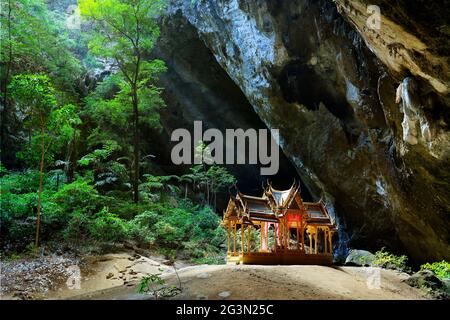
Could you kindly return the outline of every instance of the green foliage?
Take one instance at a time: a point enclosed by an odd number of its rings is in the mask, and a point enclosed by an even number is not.
[[[88,180],[87,180],[80,177],[72,183],[64,185],[63,188],[54,194],[54,199],[59,205],[63,211],[68,213],[77,212],[87,214],[91,214],[97,210],[98,208],[102,206],[104,199],[93,186]]]
[[[195,259],[220,256],[220,246],[224,243],[226,236],[225,231],[219,226],[220,218],[208,207],[202,207],[194,206],[189,202],[185,201],[183,205],[177,208],[172,207],[169,203],[157,203],[150,206],[149,210],[143,212],[130,221],[129,226],[129,237],[140,242],[148,243],[157,248],[161,248],[166,255],[179,254],[188,258]]]
[[[156,212],[152,211],[144,211],[143,213],[139,214],[133,219],[129,223],[129,237],[139,242],[140,243],[144,243],[151,244],[155,243],[155,234],[152,227],[159,220],[159,216]]]
[[[160,131],[159,110],[165,105],[161,97],[162,89],[156,85],[159,75],[167,70],[163,61],[149,58],[160,33],[157,22],[164,9],[164,0],[79,0],[82,19],[89,24],[89,32],[69,29],[66,25],[66,13],[50,11],[45,0],[6,0],[1,3],[0,87],[6,105],[1,111],[15,117],[20,135],[25,137],[17,154],[20,166],[43,169],[8,172],[0,163],[1,200],[0,225],[1,246],[11,246],[20,252],[29,251],[26,246],[33,241],[38,214],[40,218],[40,232],[43,241],[63,242],[73,247],[89,243],[110,243],[131,240],[143,245],[149,245],[174,259],[178,256],[204,262],[222,261],[225,235],[213,210],[216,194],[235,182],[234,178],[222,167],[205,165],[193,168],[191,173],[182,177],[157,175],[150,170],[140,175],[139,168],[152,169],[150,154],[138,155],[145,148],[129,136],[134,129],[155,132]],[[93,86],[82,67],[79,60],[88,68],[100,68],[105,61],[113,64],[112,73]],[[194,194],[203,193],[206,200],[196,207],[187,197],[189,184]],[[139,187],[140,203],[128,201],[132,185]],[[39,183],[40,173],[43,180],[42,189]],[[144,179],[136,184],[135,176]],[[58,7],[53,2],[49,2],[50,7]],[[180,196],[181,186],[185,194]]]
[[[423,270],[429,270],[433,271],[436,275],[436,276],[442,280],[446,279],[450,279],[450,263],[444,260],[443,260],[439,262],[428,263],[421,265],[420,269]]]
[[[137,205],[118,196],[112,197],[101,194],[90,179],[79,177],[71,183],[60,181],[59,191],[51,173],[44,176],[44,189],[42,205],[42,239],[63,240],[76,247],[93,239],[97,243],[111,243],[132,240],[139,244],[155,248],[173,259],[180,257],[203,263],[212,263],[223,262],[222,247],[226,238],[225,231],[219,226],[220,218],[207,206],[196,206],[188,199],[180,199],[174,194],[159,201],[142,203]],[[21,173],[4,173],[0,180],[2,186],[1,193],[2,218],[1,233],[2,239],[25,245],[32,240],[34,233],[33,229],[38,185],[36,179],[38,172],[29,170]],[[167,181],[168,177],[163,176],[160,181]],[[161,192],[170,192],[168,188]]]
[[[78,59],[70,52],[71,46],[64,20],[48,10],[45,0],[6,0],[1,2],[1,9],[0,22],[2,26],[0,33],[0,62],[2,78],[14,73],[43,71],[52,75],[59,88],[63,89],[70,95],[74,95],[74,84],[81,73],[81,69]],[[1,79],[6,82],[10,79]]]
[[[157,287],[165,284],[165,280],[160,277],[160,274],[153,274],[146,276],[141,279],[138,285],[137,290],[138,293],[143,294],[151,291],[157,300],[158,294]]]
[[[79,211],[73,211],[70,216],[70,220],[67,223],[62,232],[64,240],[69,241],[74,241],[73,244],[78,245],[81,240],[88,236],[88,228],[90,220],[87,215]]]
[[[124,142],[133,144],[133,156],[126,154],[130,175],[134,202],[138,204],[139,196],[139,183],[141,162],[139,129],[143,125],[152,128],[160,127],[158,110],[165,105],[161,97],[162,90],[155,85],[158,75],[166,70],[164,62],[157,59],[152,60],[148,59],[160,33],[157,23],[157,19],[164,9],[164,2],[160,0],[79,0],[79,7],[81,16],[90,23],[90,30],[89,49],[93,55],[114,61],[118,71],[108,80],[109,84],[114,84],[115,90],[113,97],[99,98],[98,94],[92,97],[88,104],[102,114],[111,113],[117,116],[122,114],[127,116],[119,118],[120,122],[113,123],[122,125],[119,130],[125,131],[122,136],[129,136],[132,131],[132,140]],[[100,122],[106,122],[102,118]],[[132,130],[127,129],[131,126]]]
[[[48,76],[44,74],[19,74],[21,75],[14,76],[9,86],[9,89],[13,97],[18,104],[21,111],[28,116],[28,124],[35,127],[45,126],[50,116],[51,111],[57,104],[55,95],[55,91]]]
[[[148,200],[153,201],[166,200],[171,195],[176,195],[180,191],[178,187],[172,183],[169,182],[173,181],[177,181],[178,177],[174,175],[168,176],[157,176],[149,174],[144,174],[145,181],[139,185],[139,190],[143,200]]]
[[[218,191],[222,191],[226,188],[235,184],[236,180],[234,176],[228,172],[227,168],[217,165],[207,166],[204,164],[196,165],[190,168],[191,173],[184,175],[179,179],[183,182],[191,181],[193,186],[193,190],[200,190],[203,192],[206,204],[214,208]]]
[[[4,174],[0,179],[1,191],[0,205],[2,209],[0,213],[0,218],[2,222],[0,226],[0,234],[3,239],[17,243],[21,249],[32,240],[34,233],[35,213],[36,212],[39,183],[38,177],[40,173],[32,169],[19,173]],[[52,197],[55,186],[53,182],[45,177],[43,181],[44,186],[47,190],[42,194],[42,227],[46,230],[51,230],[58,222],[58,216],[62,213]]]
[[[132,58],[139,53],[134,51],[137,47],[143,52],[147,52],[152,49],[159,34],[159,29],[155,19],[161,14],[164,7],[164,2],[157,0],[146,1],[138,0],[80,0],[78,3],[82,17],[93,23],[92,36],[89,43],[89,47],[92,53],[99,56],[115,59],[122,65],[126,67],[131,63]],[[144,76],[152,73],[152,65],[149,61],[143,64],[142,71]]]
[[[407,266],[407,262],[408,258],[404,255],[400,256],[397,256],[386,251],[385,252],[385,248],[382,248],[382,249],[376,252],[374,262],[373,260],[372,265],[390,269],[393,269],[405,272],[409,272],[410,268]]]
[[[104,207],[101,211],[96,214],[90,223],[89,228],[90,234],[94,239],[99,240],[110,242],[115,242],[126,239],[128,227],[127,223],[123,220],[119,218],[116,214],[110,213],[108,208]]]
[[[102,161],[106,160],[116,151],[120,150],[120,147],[116,141],[112,140],[106,140],[102,147],[94,150],[90,153],[82,157],[78,162],[81,166],[87,166],[89,165],[97,167],[101,165]]]
[[[44,74],[20,74],[13,77],[9,87],[10,92],[20,110],[26,117],[24,123],[25,128],[30,132],[30,140],[23,150],[18,153],[18,157],[24,160],[31,165],[35,165],[40,159],[43,152],[45,157],[45,163],[51,162],[55,153],[65,147],[69,141],[78,137],[79,132],[75,127],[81,124],[81,120],[77,114],[77,107],[72,104],[59,106],[56,97],[56,92],[49,77]],[[42,150],[42,143],[44,143],[44,150]]]
[[[139,186],[142,202],[135,204],[125,200],[130,191],[131,178],[136,172],[134,165],[143,163],[149,155],[138,157],[131,146],[129,134],[136,126],[134,121],[138,113],[137,126],[154,129],[159,127],[159,109],[164,105],[160,89],[155,84],[158,76],[167,69],[161,60],[149,60],[148,56],[160,34],[156,19],[163,9],[163,1],[96,0],[81,0],[80,5],[81,14],[92,26],[88,41],[91,54],[99,57],[112,59],[118,68],[117,72],[103,79],[82,102],[85,106],[62,102],[65,92],[58,91],[63,87],[59,81],[56,91],[52,84],[60,75],[52,72],[52,62],[41,60],[32,62],[40,67],[12,77],[8,89],[21,112],[26,116],[25,127],[29,134],[29,140],[18,155],[34,168],[43,153],[42,232],[45,239],[64,240],[75,245],[91,240],[98,242],[116,242],[129,239],[155,247],[173,257],[180,254],[188,258],[213,261],[219,255],[225,237],[217,216],[208,206],[194,206],[187,197],[187,183],[193,183],[193,190],[204,192],[208,198],[207,204],[211,204],[216,193],[224,187],[234,183],[234,179],[224,168],[215,166],[194,168],[190,177],[167,176],[144,174],[145,179]],[[35,221],[38,184],[38,172],[8,173],[2,167],[2,207],[6,206],[8,210],[2,210],[2,239],[26,243],[33,237],[32,225]],[[11,8],[21,10],[23,21],[9,21],[17,24],[15,32],[25,26],[27,12],[32,14],[30,27],[48,35],[55,19],[41,0],[26,2],[21,0],[22,7]],[[34,39],[21,38],[17,32],[15,36],[21,44],[8,42],[9,47],[19,53],[20,46],[34,46]],[[78,139],[87,139],[79,150],[75,150]],[[180,184],[185,188],[184,200],[179,198]],[[28,53],[23,51],[24,57],[37,48],[33,47]],[[68,166],[77,171],[70,175]],[[37,69],[49,73],[35,73]],[[67,157],[55,162],[62,155]],[[54,34],[47,39],[56,39]],[[61,49],[63,59],[66,52]],[[46,166],[51,170],[45,174]],[[43,18],[40,23],[35,17]],[[76,158],[69,157],[76,152]]]

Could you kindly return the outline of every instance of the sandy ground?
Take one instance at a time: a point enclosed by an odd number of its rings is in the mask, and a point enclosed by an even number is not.
[[[183,263],[176,264],[182,287],[182,292],[171,299],[299,299],[411,299],[424,299],[423,294],[417,289],[411,287],[402,281],[409,275],[390,270],[355,267],[293,266],[226,265],[211,265],[189,266]],[[142,276],[158,273],[165,281],[167,286],[178,285],[178,279],[172,266],[167,265],[163,257],[148,257],[127,253],[120,253],[86,258],[79,277],[70,277],[56,289],[47,291],[31,298],[44,299],[154,299],[152,294],[140,294],[136,292],[137,285]],[[15,298],[13,293],[3,294],[3,299]]]

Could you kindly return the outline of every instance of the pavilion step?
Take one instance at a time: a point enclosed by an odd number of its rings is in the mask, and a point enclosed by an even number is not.
[[[238,255],[240,256],[227,256],[227,264],[241,264],[242,262],[242,256]]]

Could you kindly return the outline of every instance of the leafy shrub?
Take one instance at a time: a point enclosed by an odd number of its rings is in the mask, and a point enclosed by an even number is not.
[[[161,253],[172,257],[178,254],[188,259],[205,259],[211,262],[222,259],[215,257],[220,254],[220,246],[224,243],[226,236],[225,231],[219,226],[220,218],[208,207],[203,207],[193,206],[190,201],[179,201],[179,207],[175,208],[168,203],[154,203],[147,206],[147,210],[135,216],[128,224],[128,234],[130,238],[136,240],[141,243],[145,243],[155,246]]]
[[[140,243],[144,243],[153,244],[155,241],[154,233],[152,232],[151,227],[158,221],[159,217],[157,213],[153,211],[144,211],[143,213],[139,214],[129,222],[129,237],[136,240]]]
[[[39,172],[32,170],[28,170],[23,172],[13,172],[4,175],[0,178],[1,192],[0,205],[2,209],[0,212],[1,226],[0,232],[2,239],[2,244],[7,240],[18,246],[18,249],[23,249],[24,245],[30,242],[33,238],[35,234],[35,228],[37,201],[38,197],[37,192],[39,185]],[[54,191],[46,176],[44,176],[44,184],[47,189],[42,195],[41,225],[43,233],[51,229],[58,221],[61,212],[58,207],[54,202],[52,196]]]
[[[382,249],[376,252],[375,255],[375,259],[372,263],[373,265],[389,269],[393,269],[405,272],[409,272],[410,268],[407,266],[407,262],[408,258],[404,255],[400,256],[397,256],[386,251],[385,252],[385,248],[382,248]]]
[[[225,254],[206,254],[205,256],[198,258],[192,259],[193,262],[199,264],[224,264],[226,263]]]
[[[104,207],[102,210],[97,213],[93,219],[89,223],[89,228],[90,236],[97,240],[117,242],[117,241],[126,239],[127,236],[128,226],[126,222],[118,217],[116,214],[110,213],[108,208]]]
[[[185,210],[180,208],[170,209],[165,207],[165,214],[161,216],[161,219],[154,225],[154,229],[156,238],[160,245],[164,245],[168,247],[177,247],[181,245],[181,242],[188,239],[191,233],[193,224],[193,219],[192,214]]]
[[[226,233],[220,226],[220,219],[209,206],[195,206],[191,200],[177,198],[169,187],[158,190],[167,195],[156,202],[143,200],[140,204],[133,204],[129,199],[129,192],[116,190],[112,193],[107,191],[108,197],[100,193],[93,184],[93,178],[79,178],[68,184],[61,171],[51,171],[44,176],[44,190],[42,194],[41,227],[42,240],[65,241],[77,246],[89,240],[95,240],[96,245],[100,243],[113,242],[129,239],[136,241],[140,244],[150,245],[170,258],[181,257],[204,263],[222,262],[224,254],[222,247],[226,238]],[[21,251],[33,240],[35,232],[38,180],[37,172],[32,170],[18,173],[9,173],[2,169],[0,180],[2,186],[1,193],[1,235],[2,245],[6,242],[14,245],[12,249]],[[62,179],[55,177],[59,173]],[[167,184],[166,177],[162,180]]]
[[[436,275],[436,276],[442,280],[446,279],[450,279],[450,263],[445,261],[446,260],[443,260],[439,262],[427,263],[420,266],[421,270],[429,270],[433,271]]]
[[[12,172],[8,173],[5,171],[2,173],[6,173],[0,179],[2,191],[2,196],[4,192],[5,193],[23,194],[24,193],[36,192],[39,187],[39,171],[30,169],[22,172]],[[45,176],[43,182],[45,186],[47,181]]]
[[[57,192],[54,196],[55,201],[59,204],[64,212],[74,212],[95,213],[102,204],[102,200],[105,200],[91,184],[87,180],[80,178],[69,184],[64,185],[62,189]]]
[[[75,244],[78,244],[80,240],[84,238],[88,234],[88,230],[89,220],[86,214],[79,211],[76,211],[72,213],[71,217],[63,231],[63,236],[65,240],[70,241],[75,241]]]

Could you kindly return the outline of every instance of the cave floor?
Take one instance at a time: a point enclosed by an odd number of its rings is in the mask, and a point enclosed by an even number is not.
[[[280,299],[293,300],[310,300],[314,299],[329,300],[384,300],[425,299],[424,294],[403,282],[410,276],[396,271],[376,268],[304,265],[191,265],[181,261],[176,264],[183,291],[169,299],[187,299],[194,300],[209,299],[276,300]],[[180,284],[172,266],[167,265],[162,257],[141,257],[128,253],[90,257],[82,269],[80,288],[69,288],[66,283],[61,283],[58,289],[53,289],[31,298],[38,299],[126,299],[132,300],[154,299],[153,294],[141,294],[136,292],[138,282],[145,275],[159,273],[164,280],[167,287]],[[11,291],[1,298],[5,299],[15,299]],[[16,274],[15,279],[20,279]]]
[[[361,299],[382,300],[424,299],[424,295],[417,289],[411,287],[402,281],[410,276],[406,274],[391,270],[357,267],[331,267],[312,265],[271,266],[253,265],[200,265],[181,268],[178,272],[183,289],[181,293],[170,299],[260,299],[265,300],[269,299],[308,300],[314,299],[345,300]],[[136,293],[136,286],[121,286],[72,297],[78,299],[154,299],[150,294],[144,295]],[[162,275],[168,285],[178,285],[178,280],[173,271]]]

